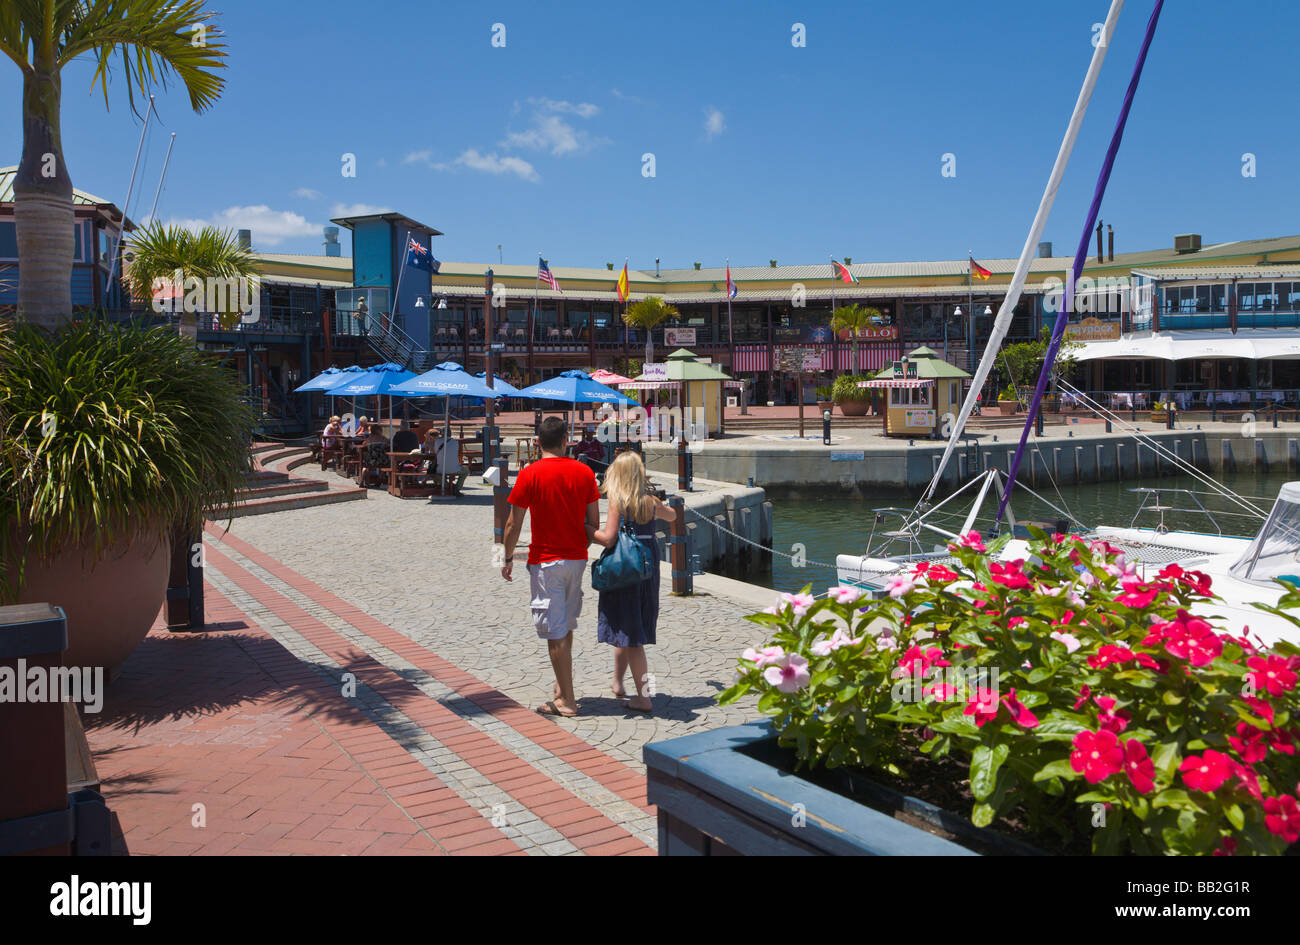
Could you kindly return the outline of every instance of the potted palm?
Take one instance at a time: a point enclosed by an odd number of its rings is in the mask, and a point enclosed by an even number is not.
[[[882,313],[876,308],[852,304],[837,310],[832,318],[831,327],[836,333],[844,332],[848,334],[851,346],[852,369],[855,375],[859,371],[858,348],[858,337],[863,330],[873,325],[879,324],[883,319]]]
[[[678,310],[657,296],[647,296],[646,298],[629,306],[624,315],[624,323],[630,327],[645,331],[645,364],[653,363],[653,343],[652,332],[654,328],[667,319],[680,317]]]
[[[147,633],[162,604],[170,562],[168,537],[178,525],[198,535],[206,513],[216,519],[232,506],[249,468],[248,448],[254,421],[235,376],[170,328],[87,317],[52,333],[20,322],[0,335],[0,443],[5,471],[0,488],[0,603],[47,601],[63,608],[68,617],[67,665],[117,667]]]
[[[842,374],[832,385],[832,394],[834,402],[838,404],[842,415],[848,417],[867,416],[873,396],[870,389],[858,386],[860,382],[869,378],[851,374]]]
[[[815,395],[817,399],[817,405],[819,412],[824,412],[833,409],[834,405],[833,392],[833,385],[823,385],[815,388]]]

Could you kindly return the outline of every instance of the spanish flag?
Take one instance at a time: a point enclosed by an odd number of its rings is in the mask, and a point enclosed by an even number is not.
[[[618,278],[616,285],[616,292],[619,303],[627,301],[629,295],[628,266],[625,260],[625,264]]]
[[[992,273],[975,262],[973,258],[969,258],[970,274],[974,279],[978,279],[982,281],[986,281],[991,277]]]

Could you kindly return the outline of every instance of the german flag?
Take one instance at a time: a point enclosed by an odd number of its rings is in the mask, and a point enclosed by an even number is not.
[[[618,278],[616,285],[616,292],[619,303],[627,301],[629,294],[628,267],[626,260],[625,264]]]
[[[970,273],[971,277],[982,281],[986,281],[991,277],[992,273],[975,262],[973,258],[969,258]]]

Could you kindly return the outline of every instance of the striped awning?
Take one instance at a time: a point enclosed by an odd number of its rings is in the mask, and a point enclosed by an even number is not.
[[[724,388],[729,388],[742,389],[746,386],[744,380],[725,380],[723,383]]]
[[[732,366],[732,371],[736,373],[746,373],[763,372],[769,370],[770,361],[768,348],[765,344],[760,346],[737,346],[735,350],[735,362]]]
[[[681,386],[681,382],[669,380],[657,381],[638,381],[634,380],[616,385],[622,390],[648,390],[668,388],[677,388]]]
[[[887,378],[885,379],[876,379],[869,381],[859,382],[858,387],[863,388],[914,388],[932,386],[937,382],[933,379],[907,378]]]

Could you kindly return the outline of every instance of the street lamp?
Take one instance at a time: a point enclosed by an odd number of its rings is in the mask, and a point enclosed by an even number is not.
[[[957,305],[954,310],[953,315],[960,325],[960,320],[963,316],[963,310],[961,306]],[[972,348],[973,343],[969,333],[967,339],[968,349]],[[947,324],[945,320],[945,344],[946,346]],[[968,350],[968,366],[971,359],[971,352]],[[947,352],[945,350],[945,358]]]

